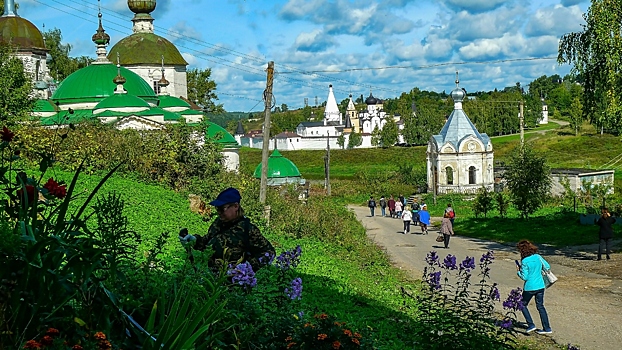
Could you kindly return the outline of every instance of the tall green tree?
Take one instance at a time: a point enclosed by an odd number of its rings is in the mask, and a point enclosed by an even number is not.
[[[620,96],[619,88],[622,84],[622,72],[620,68],[622,64],[622,34],[622,3],[618,0],[592,0],[590,7],[584,17],[586,23],[583,31],[565,34],[560,40],[558,58],[558,63],[569,63],[573,65],[573,71],[579,74],[584,79],[583,112],[585,117],[598,127],[613,130],[617,132],[622,131],[622,96]]]
[[[345,141],[346,141],[344,133],[342,133],[338,136],[337,141],[337,143],[341,149],[344,149],[345,145]]]
[[[349,137],[347,148],[348,149],[352,149],[361,145],[362,143],[362,133],[352,132]]]
[[[512,202],[520,212],[522,218],[526,219],[543,205],[548,196],[552,183],[550,175],[550,170],[544,157],[536,154],[532,148],[527,145],[519,146],[515,148],[510,157],[509,165],[505,175],[510,193]]]
[[[223,104],[216,104],[218,97],[216,93],[217,84],[211,79],[211,69],[202,70],[197,68],[188,70],[187,75],[188,98],[192,101],[197,101],[198,105],[202,106],[205,111],[212,113],[220,113],[224,112]]]
[[[42,34],[52,59],[48,64],[48,68],[52,77],[57,81],[61,81],[74,72],[89,65],[94,60],[87,56],[82,56],[73,58],[69,56],[72,49],[71,45],[67,43],[63,44],[62,41],[62,34],[60,29],[54,28],[54,29],[46,31]]]
[[[372,132],[371,135],[371,145],[375,147],[382,146],[382,138],[381,131],[377,125]]]
[[[569,116],[570,124],[571,128],[575,131],[575,136],[578,136],[579,132],[580,132],[583,121],[583,106],[579,97],[574,97],[573,101],[569,110]]]
[[[396,144],[398,140],[399,131],[397,125],[395,121],[392,117],[388,117],[386,122],[381,131],[381,143],[383,147],[390,147]]]
[[[26,119],[29,114],[33,110],[35,101],[31,98],[32,86],[32,80],[24,71],[23,64],[21,60],[12,55],[12,48],[6,45],[0,43],[0,122],[3,124],[13,124],[18,121]]]

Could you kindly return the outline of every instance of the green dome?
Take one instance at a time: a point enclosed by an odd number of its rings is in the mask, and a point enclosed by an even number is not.
[[[4,16],[0,18],[0,43],[9,44],[16,46],[21,50],[32,49],[37,49],[43,51],[47,51],[42,34],[41,33],[36,26],[26,19],[16,16]]]
[[[234,137],[222,127],[216,124],[211,122],[207,122],[208,126],[206,133],[207,138],[214,140],[217,143],[224,145],[229,146],[233,145],[238,146],[238,144]]]
[[[112,64],[92,64],[73,73],[63,80],[52,96],[52,100],[61,104],[92,102],[98,102],[114,94],[116,86],[113,80],[117,75],[117,67]],[[146,101],[155,104],[157,103],[157,97],[150,85],[137,74],[121,66],[121,74],[126,80],[124,87],[129,94],[136,96]]]
[[[57,106],[51,101],[50,100],[38,99],[35,104],[34,111],[37,112],[58,112],[59,110]]]
[[[282,156],[278,150],[279,149],[275,149],[270,156],[268,160],[268,167],[267,178],[273,178],[302,177],[298,169],[294,163],[290,160]],[[262,164],[260,163],[256,168],[254,172],[254,178],[261,178]]]
[[[158,107],[162,108],[181,107],[187,108],[191,108],[191,107],[188,103],[183,100],[179,98],[167,95],[161,95],[157,97],[160,101],[158,105]]]
[[[164,38],[152,33],[135,33],[122,39],[109,50],[108,60],[116,60],[118,52],[121,65],[128,66],[126,65],[147,64],[160,66],[162,62],[160,57],[164,55],[164,65],[188,65],[188,64],[175,46],[171,42]]]
[[[94,110],[103,109],[107,109],[128,107],[132,108],[143,107],[147,109],[151,107],[145,100],[127,93],[116,93],[104,99],[95,106]]]

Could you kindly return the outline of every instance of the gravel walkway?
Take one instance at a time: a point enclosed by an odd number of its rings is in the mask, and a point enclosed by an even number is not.
[[[566,345],[570,343],[584,350],[597,349],[607,350],[614,349],[622,349],[622,281],[616,278],[612,278],[573,267],[573,259],[578,259],[583,264],[613,264],[607,261],[593,261],[584,254],[577,254],[576,250],[560,251],[552,249],[543,249],[542,255],[551,263],[552,271],[559,277],[559,281],[545,293],[545,303],[553,331],[551,338],[558,344]],[[351,209],[367,230],[368,237],[385,249],[396,266],[409,272],[416,278],[420,278],[425,266],[424,258],[430,250],[437,250],[442,259],[448,254],[456,255],[459,261],[468,256],[479,257],[488,250],[494,250],[496,259],[492,267],[492,281],[499,283],[503,300],[512,288],[523,287],[523,282],[516,276],[515,259],[520,259],[514,247],[488,241],[459,236],[459,231],[451,239],[449,249],[444,249],[442,244],[435,241],[437,230],[432,228],[428,235],[421,235],[419,227],[411,225],[411,234],[402,234],[403,225],[401,220],[377,216],[369,218],[369,211],[367,207],[350,206]],[[534,301],[529,307],[537,327],[541,327]],[[533,334],[529,336],[537,340],[543,336]],[[518,321],[524,321],[521,314]],[[613,256],[614,261],[619,256]],[[439,221],[440,217],[432,220]]]

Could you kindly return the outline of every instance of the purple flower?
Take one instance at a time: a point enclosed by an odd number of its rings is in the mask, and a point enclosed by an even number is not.
[[[427,262],[429,266],[438,265],[439,261],[439,257],[436,251],[430,251],[426,256],[425,261]]]
[[[456,257],[450,254],[448,254],[444,260],[443,263],[443,267],[447,269],[454,270],[458,268],[456,264],[457,264],[457,260]]]
[[[298,317],[302,319],[304,316],[304,311],[299,311],[298,313]]]
[[[266,252],[263,256],[259,258],[259,262],[265,265],[271,265],[273,262],[276,256],[268,252]]]
[[[436,271],[438,272],[430,273],[428,276],[427,282],[430,286],[432,288],[436,290],[440,289],[441,287],[441,282],[440,284],[441,276],[441,271]]]
[[[481,256],[480,263],[492,263],[494,259],[494,252],[491,250]]]
[[[299,244],[295,249],[290,251],[286,251],[280,254],[276,259],[276,266],[283,270],[287,270],[291,268],[295,268],[299,264],[302,251]]]
[[[460,264],[460,270],[466,270],[466,272],[470,272],[471,270],[475,269],[475,258],[473,257],[469,257],[467,256],[465,260],[463,260]]]
[[[503,329],[509,329],[512,327],[512,323],[513,324],[511,319],[506,319],[500,322],[497,322],[497,325]]]
[[[298,277],[291,281],[290,288],[285,288],[284,292],[290,299],[295,300],[300,300],[303,287],[302,284],[302,278]]]
[[[241,286],[248,287],[252,288],[256,286],[257,280],[255,277],[255,274],[250,263],[249,262],[245,262],[233,267],[233,264],[229,265],[229,270],[227,271],[227,275],[232,277],[232,282]]]
[[[489,296],[491,300],[495,300],[499,301],[500,299],[500,293],[497,287],[497,283],[494,283],[490,291]]]
[[[521,288],[517,288],[512,290],[511,290],[510,294],[509,294],[507,299],[503,302],[503,307],[506,309],[510,309],[515,311],[519,311],[523,309],[522,296],[522,290]]]
[[[581,349],[577,346],[575,346],[569,343],[567,347],[567,350],[579,350]]]

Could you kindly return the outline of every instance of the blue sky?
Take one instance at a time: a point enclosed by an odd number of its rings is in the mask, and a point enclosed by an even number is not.
[[[570,66],[559,66],[554,59],[543,59],[556,56],[559,38],[565,33],[581,30],[582,16],[589,6],[589,1],[571,0],[428,0],[174,0],[158,0],[154,13],[156,33],[174,42],[192,68],[211,68],[213,78],[218,86],[219,101],[229,111],[263,111],[262,94],[265,87],[267,61],[274,61],[276,73],[273,91],[278,105],[287,104],[290,109],[302,107],[307,97],[310,105],[327,100],[328,84],[333,84],[337,101],[347,98],[350,92],[355,96],[372,94],[380,98],[392,98],[415,87],[438,92],[454,89],[455,70],[459,70],[461,85],[468,91],[500,89],[521,82],[524,86],[541,75],[568,74]],[[17,0],[20,5],[19,15],[28,19],[41,29],[60,28],[65,42],[73,45],[72,56],[87,55],[95,57],[95,46],[90,40],[96,29],[97,15],[97,0]],[[101,0],[103,24],[113,44],[131,33],[133,13],[127,8],[127,0]]]

